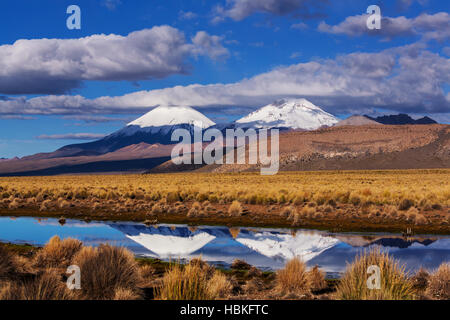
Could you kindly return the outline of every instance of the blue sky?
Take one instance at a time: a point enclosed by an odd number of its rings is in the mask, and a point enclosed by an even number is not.
[[[353,113],[370,114],[406,112],[415,116],[428,115],[443,123],[450,123],[450,42],[449,2],[432,0],[394,0],[388,1],[342,0],[338,1],[314,0],[231,0],[225,1],[189,0],[39,0],[15,0],[2,2],[0,13],[0,151],[0,158],[52,151],[64,145],[110,133],[157,105],[191,105],[217,122],[233,120],[280,97],[304,97],[341,118]],[[381,30],[369,31],[365,25],[367,7],[374,4],[381,8],[382,21]],[[69,30],[66,26],[66,8],[74,3],[81,8],[81,30]]]

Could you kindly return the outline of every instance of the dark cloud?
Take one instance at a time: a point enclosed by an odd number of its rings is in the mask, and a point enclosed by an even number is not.
[[[216,6],[214,10],[214,15],[213,22],[217,23],[226,19],[226,18],[230,18],[236,21],[240,21],[255,13],[263,13],[281,16],[290,15],[305,18],[311,18],[324,17],[323,9],[323,5],[329,2],[325,0],[246,0],[227,0],[227,6]]]
[[[70,133],[68,134],[45,135],[41,135],[37,137],[38,139],[47,140],[93,140],[102,138],[106,136],[105,134],[84,133]]]
[[[64,116],[61,118],[68,120],[72,120],[83,121],[87,123],[98,123],[117,122],[130,122],[136,118],[127,118],[123,117],[121,118],[115,117],[111,117],[96,115],[73,115],[71,116]]]
[[[390,39],[395,37],[420,35],[426,40],[448,41],[450,38],[450,15],[446,12],[440,12],[435,14],[422,14],[415,18],[407,18],[402,16],[393,18],[389,17],[383,17],[381,21],[381,29],[377,30],[372,30],[368,29],[366,23],[369,15],[360,15],[347,17],[344,21],[336,25],[329,25],[323,21],[319,25],[318,30],[322,32],[334,34],[343,34],[348,36],[375,35],[384,37]]]

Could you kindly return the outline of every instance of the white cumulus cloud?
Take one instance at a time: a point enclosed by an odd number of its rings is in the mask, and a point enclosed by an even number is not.
[[[188,67],[186,59],[190,56],[204,55],[214,59],[228,55],[228,50],[222,46],[220,37],[210,35],[202,30],[193,37],[193,42],[187,42],[184,33],[170,26],[158,26],[152,28],[133,32],[125,36],[112,34],[108,35],[100,34],[77,39],[48,39],[18,40],[11,45],[0,45],[0,93],[9,94],[61,94],[80,86],[82,81],[89,80],[115,81],[126,80],[132,81],[162,78],[175,74],[182,74],[187,73]]]

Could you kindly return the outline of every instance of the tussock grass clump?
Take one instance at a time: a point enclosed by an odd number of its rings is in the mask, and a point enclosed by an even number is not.
[[[130,300],[137,300],[141,298],[135,291],[128,289],[121,288],[117,288],[116,290],[115,288],[114,296],[113,300],[123,300],[121,301]]]
[[[35,265],[39,267],[56,268],[60,267],[64,268],[70,265],[71,258],[82,248],[82,242],[76,239],[68,238],[62,240],[57,236],[53,236],[49,241],[36,255],[35,260]]]
[[[245,261],[238,259],[234,259],[230,267],[232,268],[230,269],[241,270],[250,270],[252,266]]]
[[[418,214],[415,218],[415,224],[418,225],[425,225],[429,222],[428,221],[424,215],[420,214]]]
[[[9,204],[8,208],[12,210],[14,209],[18,209],[20,206],[20,204],[18,200],[17,199],[13,199]]]
[[[380,249],[374,249],[362,252],[355,260],[352,264],[348,265],[345,273],[341,279],[337,288],[336,295],[338,299],[347,300],[408,300],[414,298],[414,291],[410,282],[405,275],[404,267],[402,267],[391,257],[387,253],[383,253]],[[380,269],[380,289],[368,289],[367,281],[370,276],[367,272],[369,266],[378,266]]]
[[[137,286],[141,280],[138,266],[132,253],[124,248],[107,245],[102,245],[97,248],[88,247],[84,247],[74,256],[72,264],[80,266],[82,277],[81,296],[86,299],[96,300],[103,299],[113,299],[116,292],[119,288],[123,290],[131,290],[134,294],[138,295]]]
[[[427,293],[433,297],[439,299],[446,300],[450,299],[450,263],[443,263],[434,273],[430,275],[428,283]]]
[[[207,288],[209,297],[217,299],[223,299],[227,297],[231,292],[232,290],[232,286],[230,282],[228,280],[226,276],[218,271],[216,271],[213,276],[208,282],[208,286]]]
[[[318,291],[323,289],[327,287],[327,284],[325,280],[325,276],[324,272],[320,270],[318,266],[314,266],[307,274],[308,285],[311,291]]]
[[[200,203],[200,202],[197,201],[193,203],[191,208],[188,212],[187,217],[198,217],[200,214],[201,216],[202,206]]]
[[[198,258],[185,266],[175,265],[170,268],[165,274],[160,285],[156,291],[156,298],[162,300],[208,300],[223,297],[231,290],[231,286],[226,279],[224,275],[220,275],[216,272],[211,276],[212,269],[205,263]]]
[[[303,294],[309,291],[309,285],[307,271],[305,263],[299,258],[295,257],[287,262],[284,268],[278,271],[276,280],[277,282],[276,287],[278,292],[286,293]]]
[[[256,278],[252,278],[246,282],[246,283],[243,287],[244,291],[251,294],[256,293],[264,289],[264,283],[260,278],[254,277]]]
[[[296,211],[295,207],[291,205],[291,206],[284,207],[280,213],[280,216],[286,218],[290,219],[291,221],[295,215]]]
[[[41,211],[46,211],[50,209],[51,205],[51,201],[49,200],[45,200],[41,203],[40,210]]]
[[[8,250],[1,246],[0,247],[0,279],[4,277],[10,276],[11,274],[15,272],[15,263],[13,254],[8,251]]]
[[[426,269],[422,268],[410,279],[414,289],[417,290],[424,291],[427,289],[430,275],[428,271]]]
[[[233,201],[229,208],[228,212],[230,216],[241,216],[243,212],[243,209],[241,204],[239,201],[235,200],[236,201]]]
[[[73,298],[72,293],[67,288],[60,275],[54,270],[50,269],[41,274],[37,278],[24,280],[18,283],[7,283],[0,291],[0,300],[68,300]]]
[[[385,207],[385,210],[384,210],[387,216],[394,219],[398,217],[398,212],[396,207],[391,205],[389,205]]]
[[[414,206],[414,201],[410,199],[405,198],[404,200],[403,198],[399,204],[398,209],[404,211],[405,211],[409,209]]]
[[[410,222],[415,222],[417,217],[419,213],[419,211],[414,207],[412,207],[406,212],[407,216],[407,220]]]
[[[303,207],[300,212],[300,215],[304,217],[305,218],[313,218],[316,212],[316,208],[308,205],[308,206]]]

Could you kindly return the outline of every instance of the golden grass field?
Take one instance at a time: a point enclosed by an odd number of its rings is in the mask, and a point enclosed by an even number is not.
[[[280,173],[274,176],[263,176],[252,173],[231,174],[199,173],[140,175],[106,175],[0,178],[0,199],[46,199],[55,200],[62,198],[67,200],[92,198],[105,200],[121,198],[132,199],[160,200],[166,198],[169,202],[173,199],[184,201],[192,200],[230,203],[234,200],[251,204],[296,203],[314,201],[320,205],[331,198],[338,203],[361,202],[372,202],[376,204],[389,204],[398,205],[403,199],[411,199],[416,204],[428,202],[430,205],[437,204],[448,207],[450,203],[450,170],[406,170],[404,171],[382,171],[310,172]]]
[[[0,213],[4,215],[23,210],[33,210],[45,215],[49,212],[64,215],[74,208],[84,210],[95,218],[99,217],[95,212],[103,212],[100,217],[115,219],[119,213],[131,219],[139,220],[156,216],[160,221],[165,220],[175,222],[208,222],[208,218],[219,217],[232,221],[250,213],[246,219],[258,220],[250,214],[269,219],[275,219],[292,226],[316,226],[304,224],[308,221],[318,222],[346,218],[353,220],[360,217],[379,225],[389,220],[399,226],[405,225],[422,226],[438,225],[441,233],[449,233],[450,181],[450,169],[433,170],[351,171],[291,172],[280,173],[274,176],[262,176],[256,173],[193,173],[130,175],[86,175],[72,176],[0,178]]]

